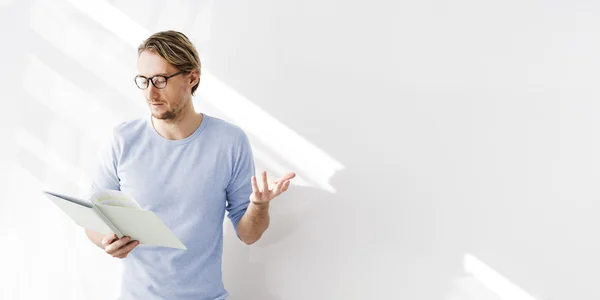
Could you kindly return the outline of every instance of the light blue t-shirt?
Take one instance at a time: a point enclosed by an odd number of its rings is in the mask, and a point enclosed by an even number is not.
[[[203,120],[195,132],[187,138],[179,140],[169,140],[161,136],[155,131],[150,117],[122,123],[115,128],[110,146],[101,155],[100,164],[93,178],[92,192],[98,189],[120,190],[133,196],[142,208],[155,212],[188,248],[183,250],[143,245],[139,245],[123,261],[123,271],[121,299],[137,299],[220,300],[229,297],[222,280],[223,223],[226,210],[236,233],[238,222],[247,209],[252,191],[251,177],[256,173],[250,144],[246,134],[238,127],[221,119],[204,114]]]

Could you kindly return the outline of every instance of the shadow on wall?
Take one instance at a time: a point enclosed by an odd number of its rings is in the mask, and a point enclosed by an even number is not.
[[[375,163],[368,166],[355,166],[336,173],[331,183],[338,193],[333,194],[314,188],[294,186],[283,196],[274,200],[271,207],[271,225],[260,241],[249,247],[240,242],[234,234],[226,234],[224,238],[223,274],[225,285],[231,296],[230,300],[247,299],[371,299],[379,297],[400,297],[404,299],[444,299],[453,290],[454,278],[464,275],[461,266],[465,233],[451,226],[441,228],[435,221],[435,204],[430,201],[416,201],[425,197],[414,190],[411,179],[398,181],[393,185],[385,179],[366,175],[382,166]]]

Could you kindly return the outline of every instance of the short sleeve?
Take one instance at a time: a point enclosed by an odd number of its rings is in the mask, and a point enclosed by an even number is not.
[[[117,153],[118,145],[114,130],[111,138],[101,146],[97,153],[97,159],[92,172],[90,195],[99,190],[120,190],[120,182],[117,171],[118,162],[117,157],[118,157]]]
[[[237,235],[237,226],[240,220],[245,213],[250,202],[249,198],[252,192],[251,178],[255,175],[255,168],[252,151],[247,135],[242,132],[233,151],[233,165],[231,178],[227,187],[226,192],[228,217],[232,222],[234,229]]]

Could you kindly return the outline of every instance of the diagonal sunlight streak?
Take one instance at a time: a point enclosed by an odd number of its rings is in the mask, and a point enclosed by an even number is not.
[[[268,156],[268,154],[254,147],[252,150],[254,156],[259,160],[263,161],[266,167],[276,173],[280,174],[284,174],[288,172],[287,168],[277,162]],[[301,186],[307,186],[311,185],[298,175],[294,180],[295,184]]]
[[[472,255],[467,253],[464,257],[463,264],[466,271],[472,275],[482,284],[490,290],[497,294],[502,300],[537,300],[518,286],[507,279]]]
[[[36,0],[35,5],[31,7],[30,27],[40,38],[56,47],[64,55],[77,62],[80,66],[94,74],[103,82],[124,96],[123,98],[131,101],[136,107],[139,112],[147,109],[146,101],[138,101],[139,90],[133,87],[133,78],[135,70],[135,60],[130,64],[125,64],[121,61],[136,58],[136,52],[127,52],[125,56],[119,44],[114,43],[118,40],[105,37],[95,32],[88,26],[82,26],[81,22],[77,22],[77,17],[72,13],[73,8],[63,1]],[[99,89],[92,92],[101,93],[103,89]]]
[[[83,13],[103,26],[108,30],[136,49],[142,41],[150,35],[149,31],[144,28],[125,14],[109,3],[105,1],[91,0],[66,0]]]
[[[84,190],[88,189],[91,181],[82,170],[72,165],[67,161],[62,158],[48,147],[40,140],[35,136],[21,127],[16,129],[16,141],[18,146],[22,149],[26,150],[46,165],[52,172],[56,172],[62,178],[66,178],[66,180],[75,184],[79,189]]]
[[[344,166],[322,150],[301,136],[256,105],[226,85],[208,71],[202,70],[202,87],[198,90],[199,96],[220,110],[235,123],[248,132],[253,134],[264,144],[283,157],[292,165],[299,170],[300,177],[306,177],[322,189],[335,193],[335,189],[329,184],[329,180],[337,171],[342,170]],[[144,39],[148,37],[151,33],[106,1],[76,0],[66,0],[87,16],[118,36],[135,49]],[[265,158],[271,160],[274,158]]]
[[[283,156],[295,167],[301,170],[303,175],[307,177],[324,189],[335,194],[335,190],[329,183],[329,179],[338,171],[344,168],[344,166],[320,149],[274,118],[259,107],[220,81],[210,73],[203,75],[204,88],[199,90],[198,95],[230,117],[233,121],[255,136],[275,152]]]
[[[100,105],[93,98],[86,94],[74,84],[63,78],[55,71],[36,57],[31,55],[26,55],[25,71],[23,81],[23,90],[27,92],[30,96],[74,128],[78,128],[85,131],[86,135],[98,142],[102,142],[106,140],[110,132],[105,129],[106,127],[118,123],[114,115]],[[29,85],[28,82],[38,82],[34,85]],[[46,80],[35,80],[38,78],[43,78]],[[83,124],[87,126],[80,126]]]

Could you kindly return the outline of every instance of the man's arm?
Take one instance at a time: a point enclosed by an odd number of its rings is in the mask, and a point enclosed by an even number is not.
[[[245,243],[250,245],[259,240],[268,227],[270,222],[269,209],[270,201],[287,190],[290,184],[290,180],[295,177],[295,173],[291,172],[286,174],[281,178],[270,185],[268,184],[266,171],[262,171],[262,189],[258,187],[256,176],[253,176],[251,180],[252,186],[252,193],[250,196],[250,202],[244,214],[240,219],[237,226],[238,237]]]
[[[259,205],[251,202],[248,207],[245,213],[240,220],[237,226],[237,232],[239,237],[245,244],[250,245],[259,240],[268,227],[270,222],[269,209],[269,203]]]
[[[263,190],[259,189],[256,180],[254,163],[252,155],[252,150],[248,138],[244,132],[240,130],[240,134],[232,156],[233,161],[232,177],[226,189],[226,194],[227,202],[226,209],[239,239],[246,244],[250,245],[258,241],[269,226],[270,221],[269,210],[269,201],[284,191],[289,187],[290,180],[295,177],[295,173],[291,172],[285,175],[269,187],[266,172],[262,173],[263,185]],[[250,184],[247,179],[251,179]]]

